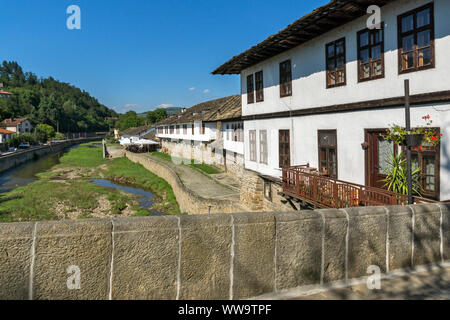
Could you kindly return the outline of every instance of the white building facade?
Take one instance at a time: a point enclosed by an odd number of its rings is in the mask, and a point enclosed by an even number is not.
[[[440,146],[413,152],[413,161],[422,168],[425,196],[439,200],[450,200],[450,93],[448,84],[450,80],[450,63],[447,58],[450,47],[450,2],[446,0],[394,0],[390,1],[367,1],[367,7],[378,2],[381,6],[381,29],[368,29],[368,15],[363,15],[355,10],[355,18],[336,27],[330,27],[315,34],[313,29],[288,27],[274,37],[284,37],[287,44],[285,50],[273,43],[273,51],[279,50],[278,54],[264,53],[268,58],[255,58],[252,63],[243,62],[250,54],[263,52],[264,48],[259,45],[232,59],[213,73],[220,74],[241,74],[242,116],[244,120],[245,168],[261,175],[280,179],[283,167],[308,164],[335,178],[359,184],[380,187],[389,153],[400,151],[399,147],[384,139],[383,135],[392,124],[405,125],[404,96],[404,79],[410,80],[411,108],[411,126],[416,127],[426,125],[422,117],[429,114],[438,133],[444,134]],[[349,8],[344,6],[346,1],[341,1],[342,5],[330,3],[327,8],[330,12],[328,21],[333,25],[333,13],[337,16]],[[320,11],[299,20],[299,25],[312,19],[319,19]],[[301,35],[309,39],[301,40]],[[265,49],[271,45],[265,43]]]

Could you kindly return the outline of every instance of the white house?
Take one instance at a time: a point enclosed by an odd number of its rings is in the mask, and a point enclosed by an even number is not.
[[[411,123],[413,127],[424,125],[423,116],[430,115],[434,126],[443,136],[440,146],[413,152],[413,159],[422,169],[425,196],[439,200],[450,200],[450,63],[448,58],[450,50],[450,0],[374,0],[350,1],[333,1],[298,20],[273,36],[235,57],[215,70],[213,74],[241,74],[242,118],[244,122],[245,168],[278,182],[282,174],[282,167],[309,164],[329,176],[361,185],[381,187],[389,154],[400,149],[382,137],[392,123],[405,126],[404,95],[404,80],[409,78],[411,95]],[[375,4],[381,7],[381,29],[369,29],[367,7]]]
[[[1,122],[2,125],[8,130],[18,134],[27,133],[33,132],[32,131],[33,127],[27,118],[12,118],[10,119],[6,119]]]
[[[13,138],[14,132],[12,131],[7,130],[0,128],[0,143],[4,143]]]
[[[121,132],[119,132],[119,137],[120,137],[119,141],[121,145],[128,145],[138,141],[143,139],[141,138],[153,132],[155,132],[156,128],[154,126],[150,125],[145,125],[147,126],[136,127],[130,128]]]
[[[243,124],[241,118],[241,98],[239,94],[233,96],[227,97],[202,103],[184,110],[180,113],[172,116],[156,124],[157,128],[157,137],[161,139],[162,150],[173,156],[180,157],[191,160],[195,160],[201,163],[213,164],[224,168],[229,172],[238,175],[243,170],[244,164],[244,157]]]

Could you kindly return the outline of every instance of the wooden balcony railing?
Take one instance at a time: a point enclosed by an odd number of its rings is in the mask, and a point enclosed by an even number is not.
[[[283,192],[291,197],[305,201],[319,207],[330,208],[343,208],[363,206],[402,205],[408,204],[408,196],[399,194],[382,189],[360,185],[320,175],[317,173],[312,173],[308,165],[301,166],[287,167],[282,169]],[[435,201],[418,197],[415,197],[415,203],[430,203]]]

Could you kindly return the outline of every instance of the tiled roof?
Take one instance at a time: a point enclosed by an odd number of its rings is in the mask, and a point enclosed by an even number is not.
[[[4,124],[8,126],[16,126],[21,123],[29,119],[25,118],[13,118],[11,119],[4,119],[2,122],[2,124]]]
[[[156,126],[160,126],[172,124],[188,124],[196,121],[209,122],[222,121],[236,119],[240,118],[242,114],[241,105],[241,96],[239,95],[232,96],[205,102],[194,106],[181,113],[169,117],[154,125]]]
[[[0,90],[0,94],[11,95],[13,94],[11,93],[6,91]]]
[[[14,134],[15,132],[7,130],[6,129],[0,128],[0,134]]]
[[[137,135],[141,134],[141,133],[149,130],[153,127],[155,127],[152,125],[145,125],[147,126],[136,127],[130,128],[121,132],[120,133],[121,137],[123,135]]]

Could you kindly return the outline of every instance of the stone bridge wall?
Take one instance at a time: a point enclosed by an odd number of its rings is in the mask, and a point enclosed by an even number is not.
[[[427,204],[408,207],[374,207],[340,210],[322,210],[291,213],[249,213],[226,215],[167,216],[118,219],[0,224],[0,299],[242,299],[313,284],[319,285],[366,276],[368,266],[377,265],[384,272],[402,268],[443,262],[450,259],[450,205]],[[79,268],[80,289],[68,289],[68,283],[73,284],[73,271]]]

